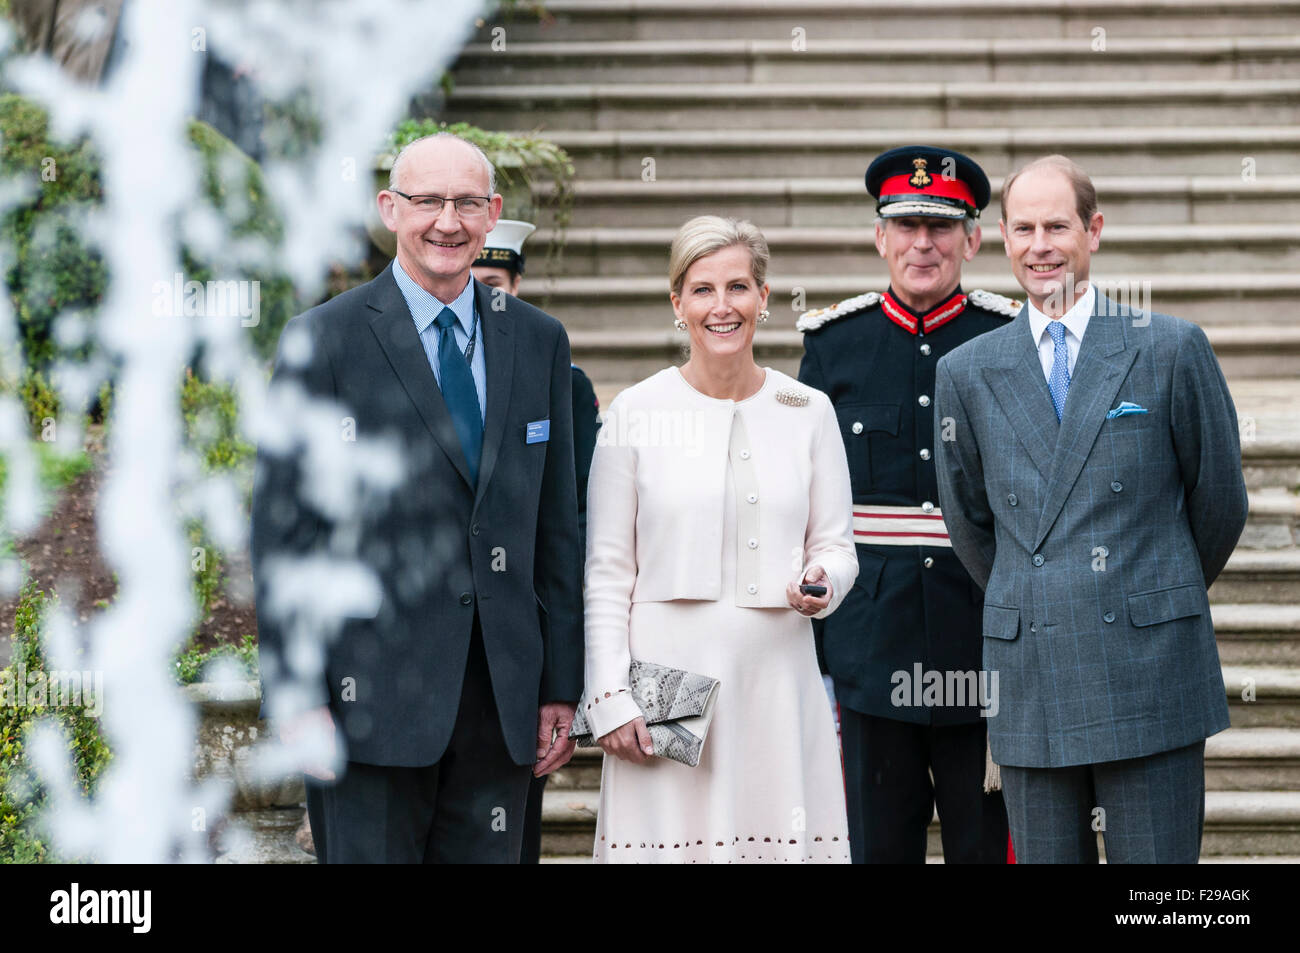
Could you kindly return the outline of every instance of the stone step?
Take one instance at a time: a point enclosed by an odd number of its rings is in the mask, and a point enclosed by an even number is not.
[[[934,58],[917,56],[915,48],[890,37],[810,37],[806,49],[795,49],[789,38],[763,39],[684,37],[670,40],[566,41],[515,42],[507,25],[505,49],[475,42],[463,50],[453,72],[457,84],[484,85],[602,83],[807,83],[932,82],[936,75]],[[1067,37],[952,37],[942,43],[943,77],[948,82],[1048,82],[1067,76],[1083,81],[1222,80],[1300,78],[1300,39],[1293,35],[1184,37],[1108,36],[1104,50],[1097,49],[1092,35]]]
[[[563,318],[569,330],[574,360],[595,381],[602,406],[608,406],[607,396],[668,366],[685,362],[684,336],[666,326],[672,320],[665,285],[656,290],[641,289],[641,299],[617,297],[626,290],[622,284],[608,281],[602,307],[583,296],[552,293],[549,298],[524,287],[526,299]],[[1233,385],[1290,374],[1300,377],[1300,328],[1210,327],[1206,329],[1228,381]],[[762,329],[755,338],[755,355],[760,364],[796,375],[802,350],[802,335],[797,331]],[[1289,473],[1297,469],[1294,457],[1256,458],[1246,473]],[[994,288],[974,280],[967,287],[982,287],[1008,294],[1012,289]],[[828,302],[838,300],[829,294],[817,300]],[[1172,308],[1186,317],[1188,308]],[[783,289],[776,287],[774,300],[778,300]],[[607,327],[598,330],[603,317]],[[1260,437],[1267,435],[1261,424]]]
[[[571,227],[676,228],[695,214],[709,213],[751,220],[764,229],[843,226],[870,227],[875,219],[874,202],[865,191],[862,177],[868,158],[863,156],[858,175],[850,178],[763,178],[661,179],[652,183],[634,179],[581,179],[575,182]],[[1260,176],[1248,183],[1238,174],[1226,176],[1148,175],[1094,177],[1105,221],[1107,242],[1114,226],[1277,224],[1292,225],[1300,220],[1300,175]],[[982,217],[986,243],[999,243],[997,226],[1002,175],[991,175],[993,201]],[[552,191],[540,183],[534,192],[542,213],[538,225],[551,226],[554,215],[545,204]]]
[[[1300,224],[1251,224],[1105,225],[1100,250],[1093,259],[1093,273],[1100,275],[1241,272],[1267,277],[1271,273],[1293,275],[1300,271]],[[876,249],[871,207],[865,201],[858,205],[864,223],[858,227],[772,227],[759,222],[771,250],[773,266],[786,274],[846,273],[883,286],[888,281],[888,267]],[[628,277],[666,275],[670,248],[677,227],[568,228],[563,232],[564,249],[554,273],[571,277],[613,275]],[[995,223],[991,220],[978,254],[966,269],[993,272],[1006,267],[1006,254]],[[543,255],[558,235],[553,229],[542,229],[530,239],[530,247]]]
[[[1238,543],[1238,550],[1280,550],[1300,546],[1300,495],[1282,488],[1249,493],[1249,515],[1247,525]]]
[[[1292,604],[1212,604],[1211,608],[1222,665],[1236,667],[1263,666],[1273,668],[1300,667],[1300,606]]]
[[[1269,80],[994,83],[905,82],[800,84],[784,83],[720,83],[684,85],[674,83],[457,85],[446,102],[446,121],[470,121],[492,128],[523,128],[542,120],[550,128],[621,131],[669,127],[686,130],[778,128],[799,135],[829,128],[850,130],[885,125],[906,129],[997,127],[1007,123],[1020,127],[1072,127],[1228,124],[1264,126],[1300,123],[1300,79]]]
[[[1229,703],[1231,722],[1234,728],[1252,729],[1259,728],[1300,728],[1300,666],[1227,665],[1222,668],[1226,695]]]
[[[726,177],[767,178],[790,176],[860,178],[871,156],[906,143],[939,143],[972,156],[989,174],[1000,175],[1029,160],[1048,153],[1065,153],[1095,176],[1162,175],[1267,176],[1300,174],[1300,129],[1292,125],[1209,125],[1198,120],[1183,126],[1153,116],[1140,128],[1097,126],[960,128],[953,126],[886,128],[878,121],[853,129],[814,128],[792,132],[769,127],[695,130],[675,128],[661,121],[657,129],[585,130],[567,128],[548,116],[533,113],[517,130],[544,129],[546,137],[569,151],[580,179],[612,179],[640,183],[652,175],[660,182]]]
[[[1257,728],[1230,728],[1206,740],[1206,791],[1300,791],[1300,727],[1261,727]]]
[[[1236,334],[1234,343],[1252,347],[1265,345],[1276,354],[1293,353],[1299,340],[1295,336],[1300,273],[1215,273],[1105,272],[1095,269],[1091,278],[1098,287],[1120,303],[1177,315],[1213,330],[1269,328],[1265,331]],[[603,330],[625,332],[672,329],[666,269],[658,275],[569,276],[550,279],[529,272],[521,286],[520,297],[560,317],[571,331]],[[868,260],[864,254],[857,268],[845,273],[787,271],[779,260],[767,279],[771,287],[771,333],[792,328],[803,310],[829,305],[872,288],[857,274]],[[965,288],[980,288],[1023,300],[1023,292],[1006,266],[992,270],[992,260],[962,274]],[[1290,374],[1282,372],[1269,376],[1281,378]]]
[[[1223,572],[1208,591],[1212,602],[1229,603],[1261,603],[1294,604],[1300,591],[1300,549],[1293,548],[1275,551],[1235,550]]]
[[[1292,856],[1300,854],[1300,791],[1239,791],[1207,790],[1202,855],[1207,856]],[[598,791],[548,793],[543,805],[543,855],[590,858],[599,799]],[[931,822],[928,832],[928,854],[941,856],[940,825],[937,819]]]
[[[1292,490],[1300,489],[1300,441],[1294,437],[1275,439],[1268,439],[1262,426],[1259,439],[1242,439],[1243,472],[1249,488],[1282,487]],[[1238,387],[1234,384],[1233,389],[1235,395]]]
[[[1007,40],[1049,37],[1092,39],[1097,28],[1104,30],[1107,43],[1133,37],[1204,36],[1214,37],[1293,35],[1300,6],[1295,0],[1155,0],[1136,5],[1129,0],[914,0],[903,3],[885,0],[719,0],[546,0],[544,19],[522,13],[484,23],[474,35],[477,42],[490,43],[495,28],[503,25],[505,43],[597,41],[766,39],[788,43],[802,34],[811,50],[819,40],[894,37],[906,48],[908,40],[947,41],[956,38],[987,37]],[[936,56],[944,47],[935,41]]]

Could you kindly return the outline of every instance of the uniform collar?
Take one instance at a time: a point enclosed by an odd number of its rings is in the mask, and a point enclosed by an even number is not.
[[[914,311],[903,304],[892,294],[892,287],[883,293],[881,305],[885,314],[896,324],[914,335],[930,333],[957,317],[966,308],[967,296],[958,285],[955,293],[935,308],[923,314]]]

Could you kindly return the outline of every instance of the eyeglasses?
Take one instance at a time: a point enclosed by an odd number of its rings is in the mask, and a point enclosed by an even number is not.
[[[445,203],[451,202],[458,216],[470,218],[487,214],[492,197],[478,196],[465,196],[450,198],[429,194],[411,195],[392,188],[388,190],[410,201],[417,211],[436,216],[442,213]]]

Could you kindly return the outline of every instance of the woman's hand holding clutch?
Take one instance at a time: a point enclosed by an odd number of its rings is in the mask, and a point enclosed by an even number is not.
[[[607,753],[632,763],[642,764],[650,760],[653,755],[653,747],[645,718],[639,717],[596,739],[599,746]]]

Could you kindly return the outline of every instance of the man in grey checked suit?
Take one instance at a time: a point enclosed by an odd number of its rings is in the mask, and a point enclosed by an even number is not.
[[[1099,247],[1103,219],[1088,175],[1064,156],[1047,156],[1007,178],[1002,193],[1002,234],[1013,269],[1030,300],[1012,323],[961,345],[938,363],[935,405],[940,499],[954,551],[985,592],[983,666],[998,677],[998,709],[989,726],[992,758],[1000,765],[1014,848],[1020,862],[1097,862],[1096,831],[1103,832],[1108,862],[1197,862],[1204,816],[1204,739],[1228,726],[1228,712],[1206,590],[1225,565],[1244,526],[1247,509],[1234,404],[1205,334],[1192,322],[1122,307],[1088,283],[1090,257]]]

